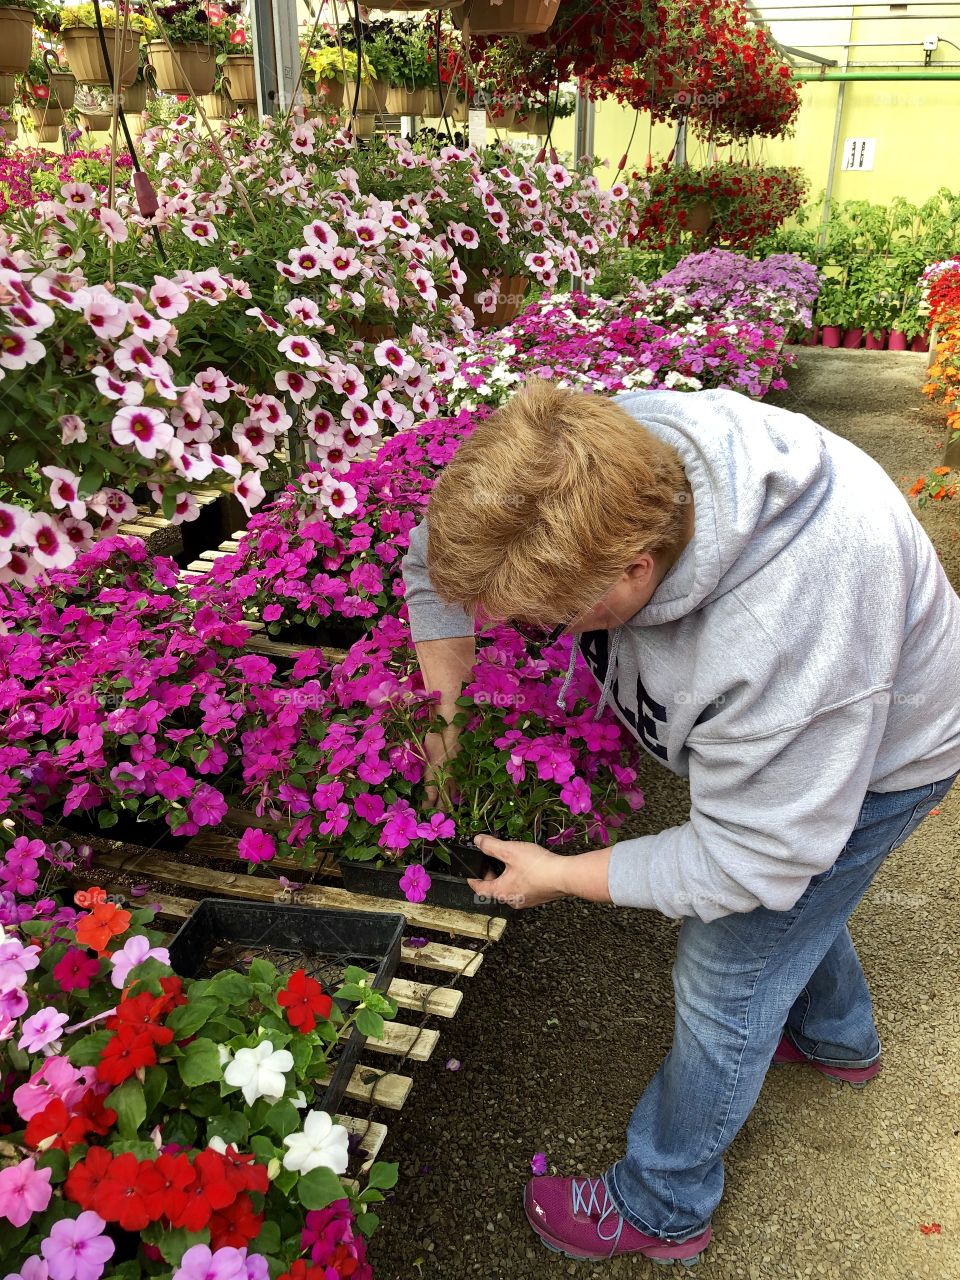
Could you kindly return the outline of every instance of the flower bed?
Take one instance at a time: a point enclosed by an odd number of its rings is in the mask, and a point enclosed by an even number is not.
[[[0,1258],[9,1272],[58,1280],[134,1279],[145,1274],[189,1280],[212,1274],[237,1280],[262,1280],[315,1263],[332,1268],[324,1275],[371,1277],[362,1233],[377,1225],[372,1207],[396,1180],[396,1166],[374,1165],[361,1192],[346,1130],[310,1103],[345,1027],[378,1036],[396,1008],[353,967],[330,993],[301,969],[284,976],[265,958],[200,980],[174,976],[162,938],[151,929],[152,909],[126,909],[95,889],[77,895],[84,909],[71,920],[22,922],[18,932],[0,937],[4,1139],[0,1172]]]
[[[924,308],[936,326],[937,342],[923,392],[930,400],[945,407],[947,432],[950,443],[944,463],[931,469],[927,475],[918,478],[908,492],[910,497],[916,497],[921,508],[929,501],[941,501],[954,498],[960,490],[960,408],[957,403],[960,392],[960,259],[949,259],[929,265],[922,274],[920,284],[923,296]]]

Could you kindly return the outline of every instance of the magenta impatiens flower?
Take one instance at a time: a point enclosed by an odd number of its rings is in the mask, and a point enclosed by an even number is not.
[[[272,860],[276,854],[276,843],[273,835],[268,832],[258,828],[250,827],[245,830],[240,838],[237,851],[240,858],[244,860],[255,864]]]
[[[63,1219],[54,1224],[48,1237],[42,1242],[41,1251],[48,1267],[50,1280],[100,1280],[106,1263],[115,1251],[114,1242],[103,1234],[105,1221],[93,1211],[84,1211],[75,1220]]]
[[[421,864],[410,864],[399,879],[399,886],[404,893],[408,901],[415,903],[423,902],[431,886],[431,878]]]
[[[531,1170],[534,1176],[543,1176],[547,1171],[547,1158],[544,1152],[539,1152],[534,1154],[530,1161]]]
[[[51,1179],[53,1171],[49,1168],[38,1170],[32,1157],[0,1170],[0,1217],[5,1218],[17,1229],[29,1221],[32,1215],[46,1209],[52,1196]]]
[[[99,958],[90,952],[70,947],[53,968],[53,976],[62,990],[67,992],[78,989],[86,990],[98,972],[99,966]]]

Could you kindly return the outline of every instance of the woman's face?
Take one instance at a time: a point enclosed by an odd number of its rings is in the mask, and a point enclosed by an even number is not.
[[[649,602],[662,578],[663,573],[652,555],[645,554],[634,564],[629,567],[592,609],[578,616],[566,630],[565,634],[579,634],[593,630],[612,630],[624,624]]]

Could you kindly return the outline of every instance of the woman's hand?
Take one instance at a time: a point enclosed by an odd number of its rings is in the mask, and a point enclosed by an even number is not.
[[[502,841],[490,835],[484,834],[474,837],[474,842],[484,853],[504,863],[504,870],[498,875],[491,869],[482,880],[472,878],[467,882],[474,893],[516,908],[539,906],[566,896],[577,896],[589,901],[610,902],[608,883],[609,848],[576,855],[558,855],[534,843],[515,841]]]
[[[565,892],[562,883],[563,863],[567,860],[534,843],[515,841],[503,841],[489,835],[479,835],[473,840],[484,853],[504,863],[504,870],[499,876],[492,870],[488,871],[484,879],[467,881],[473,892],[516,908],[539,906],[564,896]]]
[[[427,733],[423,739],[427,762],[424,777],[426,785],[426,807],[432,809],[437,808],[439,796],[435,779],[437,771],[456,756],[460,748],[460,727],[450,723],[441,732]],[[451,801],[456,797],[450,796]]]

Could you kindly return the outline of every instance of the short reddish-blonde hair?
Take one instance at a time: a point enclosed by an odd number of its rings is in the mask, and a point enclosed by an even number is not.
[[[684,539],[690,490],[679,455],[608,398],[561,389],[542,379],[532,379],[465,441],[438,479],[429,501],[428,569],[435,591],[447,602],[492,619],[517,618],[550,626],[569,621],[594,607],[630,564],[645,552],[658,556],[679,547]]]

